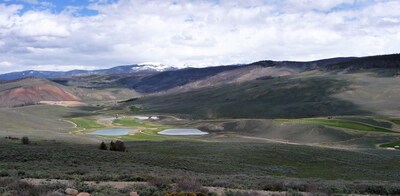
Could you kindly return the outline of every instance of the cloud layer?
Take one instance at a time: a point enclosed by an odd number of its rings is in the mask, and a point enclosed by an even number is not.
[[[64,6],[56,12],[51,8],[55,6],[50,2],[25,0],[24,3],[9,3],[0,4],[0,72],[31,69],[47,69],[60,70],[80,68],[102,68],[116,65],[149,62],[158,62],[169,65],[180,66],[202,66],[251,62],[264,59],[283,60],[309,60],[340,56],[358,56],[400,52],[400,1],[394,0],[326,0],[322,1],[306,0],[268,0],[236,1],[222,0],[218,1],[188,0],[177,1],[157,0],[148,0],[90,1],[86,6]],[[26,2],[41,6],[35,9],[27,9]],[[89,10],[97,14],[86,15],[81,10]]]

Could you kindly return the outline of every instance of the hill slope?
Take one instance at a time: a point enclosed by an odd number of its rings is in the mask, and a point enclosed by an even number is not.
[[[202,88],[188,91],[170,93],[144,97],[133,102],[135,104],[141,105],[145,111],[179,114],[185,114],[199,118],[223,118],[227,117],[240,118],[292,118],[322,116],[337,115],[369,114],[369,112],[358,107],[355,103],[335,97],[335,95],[348,90],[350,83],[349,81],[339,80],[333,76],[316,75],[314,76],[300,76],[298,75],[275,78],[264,80],[261,79],[239,83]]]
[[[198,68],[189,68],[159,72],[133,73],[126,72],[122,74],[120,73],[104,75],[81,76],[75,77],[65,77],[61,79],[55,79],[56,82],[67,85],[83,87],[106,88],[124,87],[129,88],[141,93],[156,93],[170,91],[184,91],[206,87],[216,87],[214,86],[250,81],[258,79],[265,79],[296,74],[308,71],[313,71],[351,73],[365,70],[370,71],[380,69],[379,74],[390,76],[399,74],[400,66],[400,54],[394,54],[392,55],[385,55],[365,57],[359,57],[335,58],[304,62],[288,61],[260,61],[244,65],[234,65]]]
[[[76,101],[80,99],[72,93],[66,88],[60,85],[50,81],[44,79],[32,78],[25,78],[27,79],[18,80],[0,84],[0,107],[10,107],[28,105],[39,103],[41,101]]]

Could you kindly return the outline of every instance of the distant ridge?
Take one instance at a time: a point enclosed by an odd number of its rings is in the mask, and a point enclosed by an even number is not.
[[[312,61],[272,61],[268,60],[255,62],[248,65],[259,65],[265,67],[285,67],[302,70],[311,70],[315,69],[330,70],[345,70],[352,71],[369,69],[378,68],[385,68],[400,69],[400,54],[389,54],[385,55],[380,55],[361,57],[341,57],[325,59],[318,60]]]
[[[155,65],[148,64],[132,65],[127,65],[119,66],[107,69],[91,70],[54,71],[38,71],[32,70],[2,74],[0,74],[0,81],[8,81],[21,78],[32,77],[52,79],[66,77],[80,76],[101,75],[126,74],[146,73],[163,76],[163,78],[177,74],[183,77],[189,77],[188,79],[180,78],[175,78],[181,80],[190,80],[190,72],[194,72],[196,78],[200,75],[215,75],[221,71],[239,68],[242,67],[252,67],[256,66],[267,67],[287,68],[298,71],[317,70],[324,70],[329,71],[338,70],[353,71],[378,68],[400,69],[400,54],[388,54],[386,55],[381,55],[361,57],[341,57],[324,59],[312,61],[281,61],[263,60],[247,64],[218,66],[198,68],[189,68],[180,69],[159,64]],[[145,80],[152,80],[155,78],[151,76]]]
[[[73,76],[101,75],[118,74],[137,73],[156,72],[160,72],[170,70],[175,70],[178,68],[172,67],[168,67],[156,65],[142,64],[144,65],[125,65],[114,67],[108,69],[90,70],[82,70],[60,71],[42,71],[30,70],[18,72],[13,72],[4,74],[0,74],[0,81],[9,81],[17,79],[33,77],[50,79],[57,78]]]

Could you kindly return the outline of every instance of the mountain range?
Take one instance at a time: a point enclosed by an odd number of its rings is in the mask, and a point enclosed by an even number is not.
[[[327,111],[336,111],[333,99],[326,99],[327,95],[333,92],[338,93],[350,88],[344,81],[352,78],[341,79],[339,78],[349,74],[368,71],[378,76],[391,77],[400,75],[400,54],[392,54],[365,57],[343,57],[304,62],[288,61],[258,61],[253,63],[241,65],[232,65],[197,68],[178,68],[159,65],[131,65],[119,66],[108,69],[90,70],[75,70],[62,72],[52,71],[32,71],[14,72],[0,75],[0,106],[10,107],[35,104],[45,101],[81,101],[120,100],[151,95],[162,99],[150,101],[154,103],[159,102],[157,106],[150,106],[154,108],[163,105],[171,109],[164,101],[170,97],[170,104],[179,99],[183,102],[199,100],[199,104],[212,100],[214,101],[219,99],[208,99],[222,92],[226,92],[217,105],[220,106],[232,102],[231,109],[248,100],[265,101],[270,102],[271,95],[267,98],[263,96],[271,89],[275,89],[275,94],[280,88],[283,93],[271,102],[276,103],[284,99],[282,95],[290,93],[299,98],[295,101],[304,100],[305,105],[311,97],[315,96],[315,100],[325,100],[319,109],[328,103],[333,107],[328,107]],[[242,94],[246,91],[248,96],[239,101]],[[357,113],[364,113],[354,108],[350,112]],[[322,79],[307,79],[311,75]],[[293,94],[299,90],[298,85],[302,86],[301,91]],[[301,92],[310,91],[309,95]],[[190,111],[189,107],[181,110]],[[209,112],[203,110],[202,115]],[[264,112],[261,116],[268,114]],[[202,96],[207,99],[200,99]],[[281,82],[280,78],[285,78]]]
[[[45,78],[49,79],[56,78],[74,76],[100,75],[113,74],[139,73],[156,72],[160,72],[170,70],[175,70],[178,68],[172,67],[168,67],[164,65],[142,64],[137,64],[133,65],[125,65],[113,67],[108,69],[88,70],[82,70],[60,71],[45,71],[29,70],[17,72],[6,73],[0,75],[0,81],[7,81],[12,80],[29,77]]]
[[[108,69],[88,70],[55,71],[41,71],[31,70],[1,74],[0,75],[0,81],[6,81],[29,77],[45,78],[50,79],[77,76],[103,75],[124,74],[124,75],[131,74],[139,74],[150,73],[154,74],[164,72],[168,72],[169,75],[192,72],[194,75],[198,75],[198,72],[213,72],[209,74],[214,74],[219,72],[222,70],[229,70],[251,66],[274,67],[282,68],[283,67],[299,71],[318,69],[329,70],[339,70],[354,71],[366,69],[381,68],[400,68],[400,54],[390,54],[388,55],[382,55],[362,57],[342,57],[303,62],[297,61],[275,61],[267,60],[259,61],[248,64],[242,64],[222,66],[200,68],[180,68],[158,64],[140,64],[116,66]]]

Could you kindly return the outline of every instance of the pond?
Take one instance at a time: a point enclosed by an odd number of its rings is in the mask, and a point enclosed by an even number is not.
[[[117,136],[128,135],[132,130],[133,129],[125,128],[112,128],[108,129],[105,129],[99,130],[89,133],[90,134],[96,135],[111,136]]]
[[[195,135],[205,135],[209,133],[198,130],[200,129],[188,128],[177,128],[175,129],[167,129],[160,132],[158,132],[158,134],[165,135],[174,135],[178,136]]]

